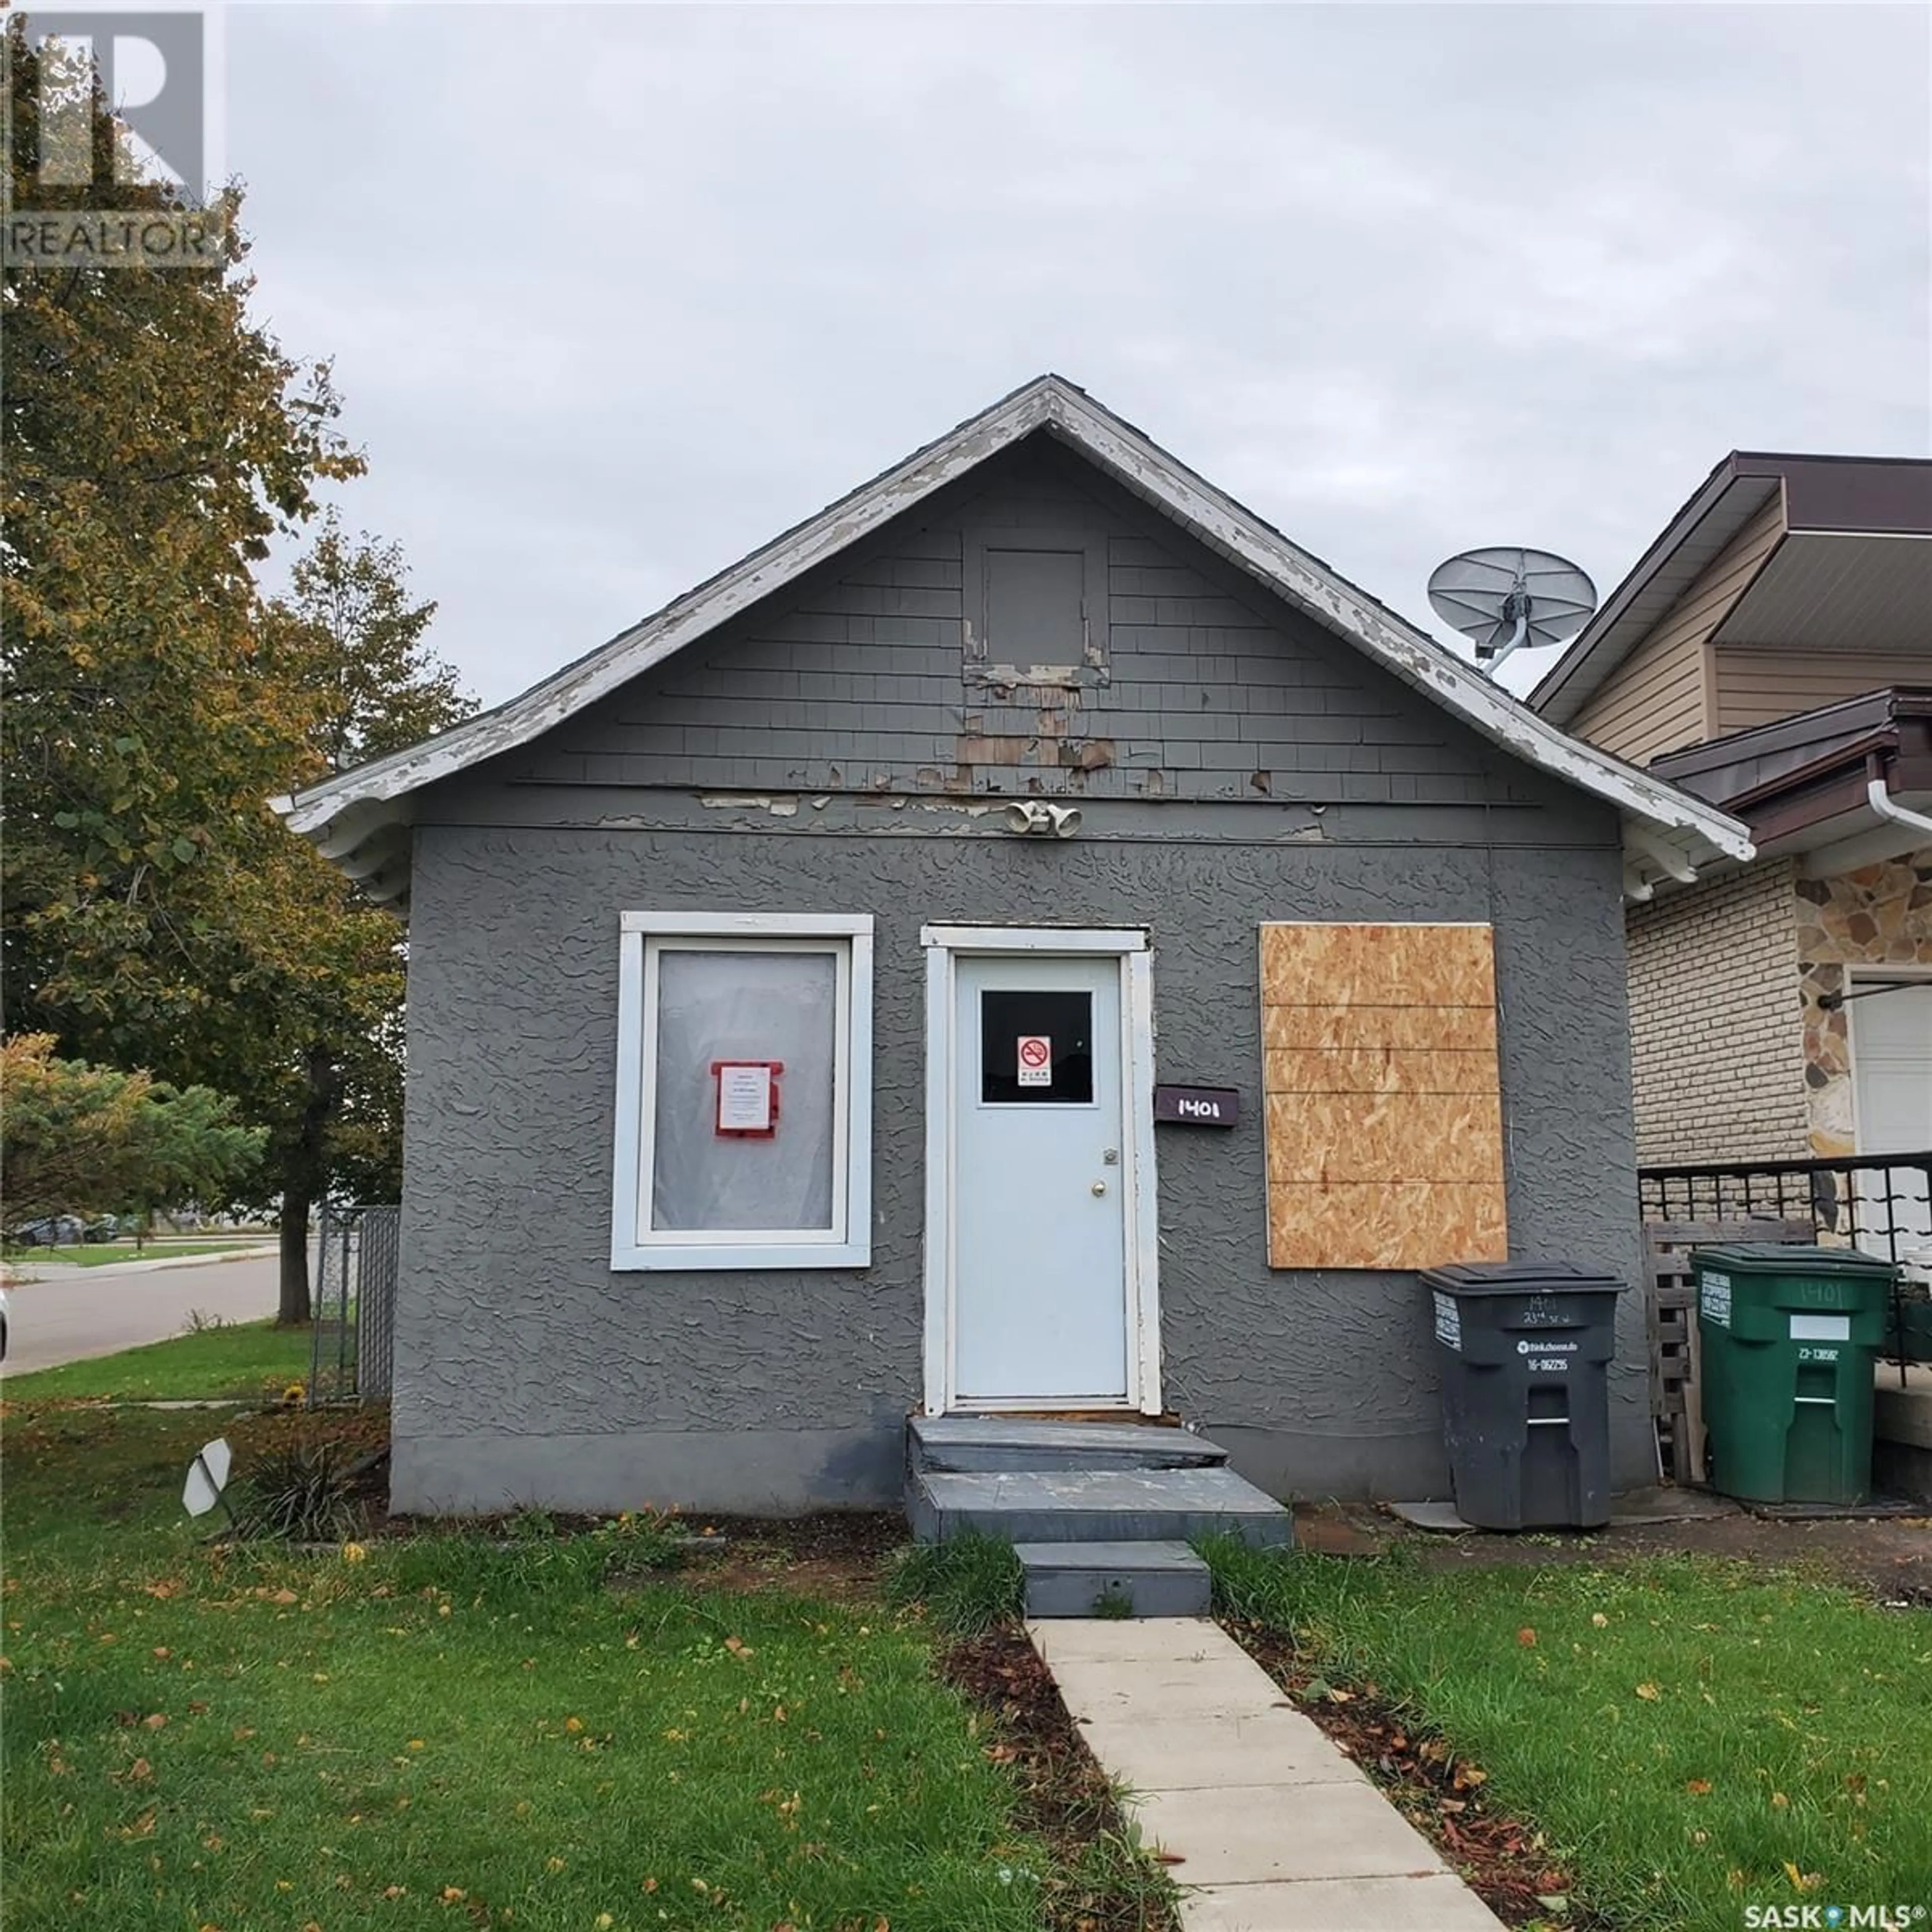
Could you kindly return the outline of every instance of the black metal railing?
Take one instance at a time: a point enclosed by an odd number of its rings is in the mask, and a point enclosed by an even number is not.
[[[1932,1151],[1835,1158],[1642,1167],[1639,1169],[1640,1203],[1645,1223],[1767,1220],[1809,1222],[1816,1240],[1824,1245],[1849,1246],[1894,1264],[1900,1271],[1886,1352],[1901,1368],[1932,1347]]]
[[[398,1262],[400,1208],[392,1204],[325,1207],[321,1216],[308,1399],[310,1405],[386,1397],[391,1390],[394,1315]]]

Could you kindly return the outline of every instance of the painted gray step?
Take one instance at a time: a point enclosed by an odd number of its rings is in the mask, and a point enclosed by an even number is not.
[[[1211,1600],[1211,1576],[1206,1563],[1183,1542],[1026,1543],[1015,1546],[1025,1573],[1025,1613],[1034,1618],[1082,1618],[1096,1616],[1098,1601],[1126,1599],[1135,1617],[1192,1617],[1207,1615]]]
[[[1051,1422],[1030,1419],[951,1416],[911,1418],[908,1425],[914,1468],[954,1472],[1209,1467],[1226,1463],[1226,1451],[1217,1444],[1183,1429],[1155,1424]]]
[[[1253,1545],[1286,1545],[1292,1542],[1292,1517],[1280,1504],[1224,1466],[1192,1469],[960,1473],[922,1471],[914,1476],[908,1487],[908,1511],[916,1536],[922,1541],[944,1540],[969,1529],[1014,1542],[1186,1541],[1203,1534],[1234,1534]]]

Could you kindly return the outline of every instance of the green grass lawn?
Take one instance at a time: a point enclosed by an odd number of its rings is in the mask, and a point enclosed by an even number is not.
[[[152,1238],[140,1247],[130,1240],[49,1248],[46,1246],[8,1247],[1,1258],[21,1268],[46,1263],[86,1268],[130,1261],[209,1256],[261,1246],[275,1238],[270,1234],[217,1240],[184,1238]]]
[[[192,1449],[217,1428],[206,1416],[136,1409],[10,1407],[6,1417],[6,1738],[4,1832],[8,1924],[109,1932],[496,1927],[608,1932],[664,1927],[859,1932],[1019,1932],[1040,1924],[1043,1892],[1066,1870],[1014,1826],[1015,1786],[959,1696],[937,1679],[924,1623],[872,1604],[832,1605],[774,1591],[736,1596],[658,1574],[606,1580],[626,1540],[529,1535],[502,1548],[484,1537],[370,1540],[364,1552],[302,1556],[272,1546],[215,1550],[175,1502]],[[380,1434],[380,1418],[274,1414],[224,1421],[240,1473],[268,1448],[325,1430]]]
[[[308,1379],[310,1364],[311,1330],[278,1328],[270,1322],[220,1324],[117,1354],[0,1378],[0,1396],[9,1402],[94,1398],[124,1401],[279,1396],[290,1384]]]
[[[1372,1683],[1487,1772],[1491,1798],[1540,1826],[1577,1875],[1579,1898],[1622,1932],[1738,1932],[1748,1905],[1932,1904],[1932,1612],[1882,1610],[1834,1586],[1706,1558],[1670,1557],[1618,1564],[1426,1570],[1411,1559],[1289,1558],[1216,1546],[1216,1595],[1229,1613],[1293,1632],[1312,1664],[1342,1682]]]

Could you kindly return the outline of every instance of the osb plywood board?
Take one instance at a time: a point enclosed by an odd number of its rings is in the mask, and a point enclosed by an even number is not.
[[[1407,1269],[1508,1256],[1492,933],[1481,925],[1279,924],[1261,928],[1270,1264],[1278,1268]]]
[[[1491,930],[1486,925],[1270,924],[1262,928],[1262,987],[1264,1006],[1494,1007],[1495,985]]]
[[[1485,1095],[1400,1093],[1272,1095],[1267,1098],[1267,1163],[1270,1182],[1490,1182],[1502,1172],[1501,1109],[1494,1091]]]
[[[1336,1184],[1271,1184],[1270,1191],[1270,1264],[1289,1269],[1417,1269],[1451,1263],[1508,1259],[1508,1245],[1502,1190],[1497,1186],[1450,1183],[1412,1182],[1405,1184],[1351,1183]]]
[[[1496,1037],[1493,1010],[1486,1006],[1334,1006],[1292,1004],[1264,1006],[1264,1041],[1268,1049],[1282,1051],[1307,1048],[1370,1046],[1459,1051],[1492,1049]]]
[[[1493,1048],[1454,1050],[1363,1045],[1270,1051],[1264,1054],[1264,1088],[1268,1094],[1369,1094],[1395,1091],[1440,1094],[1496,1094],[1498,1089],[1497,1056]]]

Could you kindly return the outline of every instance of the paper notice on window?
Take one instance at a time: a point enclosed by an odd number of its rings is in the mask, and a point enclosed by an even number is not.
[[[1052,1043],[1049,1036],[1021,1036],[1018,1042],[1017,1084],[1022,1087],[1049,1087],[1052,1084]]]
[[[772,1069],[766,1064],[726,1064],[719,1067],[716,1129],[722,1132],[765,1132],[772,1128]]]

